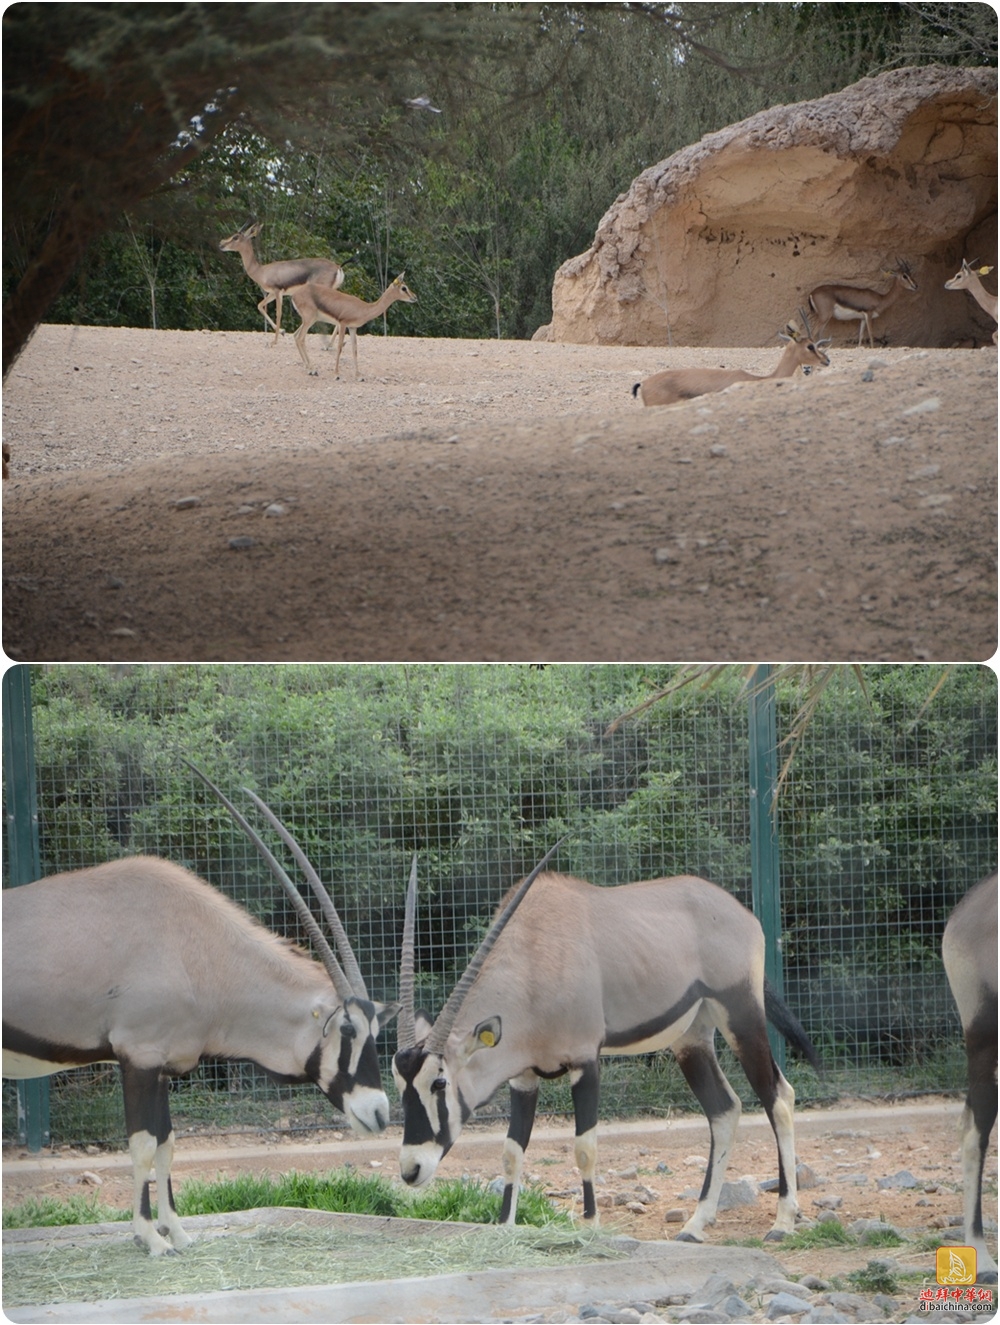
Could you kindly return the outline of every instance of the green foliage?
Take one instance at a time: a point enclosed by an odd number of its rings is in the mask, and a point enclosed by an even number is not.
[[[863,1269],[848,1273],[846,1277],[856,1292],[892,1294],[902,1291],[896,1273],[883,1261],[871,1259]]]
[[[31,1197],[15,1205],[3,1208],[3,1228],[12,1230],[40,1227],[54,1227],[131,1220],[131,1212],[104,1205],[94,1196],[71,1195],[64,1200],[49,1196]]]

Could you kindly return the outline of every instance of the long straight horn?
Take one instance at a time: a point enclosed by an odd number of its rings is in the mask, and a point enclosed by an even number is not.
[[[467,994],[478,976],[489,953],[534,881],[564,841],[564,837],[553,846],[520,885],[503,910],[496,918],[436,1020],[425,1042],[425,1052],[441,1053]]]
[[[406,898],[399,987],[400,1010],[397,1021],[397,1049],[409,1049],[415,1046],[416,1040],[414,996],[415,932],[415,922],[417,891],[417,855],[414,853]]]
[[[358,963],[344,928],[331,897],[299,845],[289,831],[277,818],[266,804],[251,790],[244,788],[244,790],[289,848],[306,877],[319,903],[325,919],[335,939],[341,960],[354,994],[367,1000],[368,992]]]
[[[274,876],[284,889],[315,946],[340,998],[345,1000],[353,995],[354,991],[321,929],[295,885],[253,827],[203,771],[186,758],[182,761],[206,784],[226,807],[237,823],[263,856]]]

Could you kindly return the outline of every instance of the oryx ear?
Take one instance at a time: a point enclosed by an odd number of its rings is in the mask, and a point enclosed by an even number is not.
[[[376,1003],[375,1006],[379,1029],[383,1028],[396,1017],[401,1008],[401,1004],[397,1002],[393,1002],[388,1004]]]
[[[418,1010],[414,1015],[414,1023],[416,1043],[420,1044],[426,1039],[432,1028],[433,1024],[432,1020],[426,1012],[422,1010]]]
[[[317,1001],[312,1008],[312,1017],[319,1022],[322,1036],[324,1039],[329,1035],[332,1024],[343,1006],[340,1002],[327,999]]]
[[[461,1055],[463,1064],[476,1053],[483,1049],[491,1049],[498,1045],[502,1037],[501,1017],[493,1016],[477,1024],[462,1046]]]

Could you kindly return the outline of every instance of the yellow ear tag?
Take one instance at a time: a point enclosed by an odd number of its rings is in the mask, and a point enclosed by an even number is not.
[[[488,1030],[484,1030],[480,1034],[479,1038],[482,1045],[486,1047],[494,1047],[496,1043],[495,1037],[492,1031]]]
[[[989,274],[993,269],[991,266],[983,266],[978,269],[978,274],[983,275]]]

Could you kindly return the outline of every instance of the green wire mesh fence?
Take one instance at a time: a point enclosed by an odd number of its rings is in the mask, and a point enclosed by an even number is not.
[[[686,872],[711,878],[751,905],[746,677],[739,669],[721,670],[710,687],[687,685],[607,730],[610,725],[678,677],[667,665],[369,665],[37,667],[31,673],[43,875],[138,852],[160,855],[192,868],[274,930],[305,944],[299,922],[255,850],[183,761],[191,758],[254,820],[295,878],[295,867],[241,790],[253,788],[291,829],[333,894],[374,998],[395,997],[405,886],[413,851],[419,858],[418,1003],[435,1012],[462,971],[503,892],[564,834],[555,867],[603,885]],[[938,951],[944,920],[967,888],[996,866],[997,693],[989,668],[956,668],[925,708],[936,674],[917,666],[875,666],[833,675],[799,744],[777,804],[785,994],[825,1059],[825,1080],[792,1060],[786,1069],[800,1100],[955,1089],[962,1085],[965,1061]],[[176,1130],[296,1130],[339,1125],[317,1090],[277,1086],[251,1063],[210,1061],[172,1087]],[[120,1142],[124,1128],[115,1067],[64,1073],[51,1080],[54,1142]],[[601,1109],[606,1116],[695,1107],[672,1057],[666,1053],[605,1060]],[[798,677],[778,673],[778,740],[790,730],[802,696]],[[569,1111],[569,1089],[557,1081],[542,1089],[542,1109]],[[4,1082],[4,1140],[16,1134],[14,1086]],[[752,1102],[738,1065],[723,1064],[738,1094]],[[501,1116],[507,1105],[503,1091],[479,1116]],[[380,1043],[386,1069],[395,1043],[391,1025]]]

